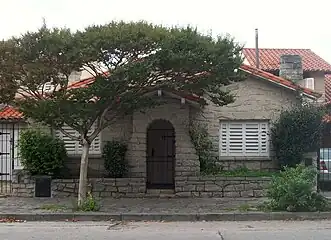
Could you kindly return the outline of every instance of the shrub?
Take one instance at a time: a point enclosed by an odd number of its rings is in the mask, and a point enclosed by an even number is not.
[[[26,130],[21,133],[19,142],[19,146],[22,164],[27,171],[32,175],[47,175],[55,177],[60,175],[61,170],[63,170],[65,161],[67,159],[67,155],[64,143],[63,141],[40,131],[32,130]]]
[[[316,181],[317,171],[312,167],[305,167],[302,163],[293,168],[286,167],[281,171],[279,175],[274,176],[270,185],[267,191],[267,197],[269,198],[269,202],[266,204],[267,208],[271,210],[290,211],[320,211],[327,210],[328,206],[328,203],[326,199],[314,190],[316,186]]]
[[[127,150],[127,146],[123,143],[118,141],[111,141],[106,143],[103,150],[103,154],[104,164],[105,168],[109,174],[109,177],[118,178],[124,177],[126,175],[127,171],[127,164],[125,160],[125,155]]]
[[[195,123],[191,122],[190,124],[189,131],[190,137],[195,149],[199,159],[200,165],[200,171],[206,174],[210,174],[218,172],[217,163],[217,158],[213,153],[213,145],[207,130],[206,126],[198,123]]]
[[[280,167],[287,166],[293,167],[302,162],[304,153],[318,150],[322,131],[324,126],[322,121],[325,111],[321,108],[308,105],[298,106],[282,112],[279,118],[273,125],[271,129],[271,140],[275,151],[275,155],[280,165]]]
[[[98,202],[93,196],[90,191],[89,193],[88,191],[87,197],[82,203],[80,206],[77,206],[77,210],[80,211],[86,212],[91,211],[98,211],[100,210],[100,206]]]

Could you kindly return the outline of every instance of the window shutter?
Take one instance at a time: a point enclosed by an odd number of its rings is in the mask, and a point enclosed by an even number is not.
[[[41,86],[39,88],[40,91],[47,92],[53,90],[53,84],[52,86],[51,82],[46,82],[48,83],[45,83]]]
[[[239,123],[229,123],[229,130],[228,128],[229,134],[229,146],[228,153],[231,155],[239,155],[239,156],[243,154],[244,150],[243,146],[244,132],[243,124]]]
[[[245,133],[244,138],[245,144],[245,153],[248,155],[255,155],[255,156],[259,155],[259,147],[260,143],[259,134],[259,123],[245,123]]]
[[[70,138],[65,135],[60,131],[56,130],[56,136],[60,138],[65,142],[65,146],[68,153],[69,154],[81,154],[82,152],[82,147],[79,143],[79,142]],[[91,144],[90,150],[89,153],[92,154],[97,154],[101,153],[101,146],[100,133],[94,140]],[[78,132],[68,126],[64,126],[63,129],[65,131],[71,135],[74,136],[79,136]],[[89,132],[90,135],[94,130],[95,128],[95,125],[94,124]]]
[[[268,122],[246,122],[234,121],[232,122],[221,122],[220,131],[220,152],[221,156],[268,156],[269,152],[268,126],[269,128]]]

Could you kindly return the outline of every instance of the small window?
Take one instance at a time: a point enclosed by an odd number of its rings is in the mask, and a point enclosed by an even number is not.
[[[226,121],[220,123],[220,155],[223,156],[243,157],[250,156],[252,157],[269,156],[269,121]]]
[[[305,78],[304,81],[304,87],[309,89],[314,90],[314,78]]]
[[[68,137],[58,130],[56,130],[55,134],[56,136],[64,141],[67,152],[70,155],[80,155],[82,152],[82,147],[79,143],[79,142]],[[89,153],[92,154],[100,154],[101,152],[101,142],[100,133],[94,140],[91,144],[91,145]],[[63,129],[65,131],[71,135],[75,136],[79,136],[78,132],[68,126],[64,126]],[[91,131],[90,129],[89,134],[93,132],[95,128],[92,125]]]

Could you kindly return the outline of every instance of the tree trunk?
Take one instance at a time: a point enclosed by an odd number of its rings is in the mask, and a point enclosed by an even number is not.
[[[78,206],[79,206],[83,203],[86,198],[87,194],[87,179],[88,163],[88,159],[90,144],[85,140],[84,140],[82,152],[80,168],[79,188],[78,193]]]

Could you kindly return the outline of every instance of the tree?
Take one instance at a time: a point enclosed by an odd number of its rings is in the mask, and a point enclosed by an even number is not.
[[[84,147],[81,159],[79,192],[78,203],[82,203],[86,195],[87,172],[89,148],[91,143],[102,130],[118,119],[135,111],[142,111],[163,103],[147,94],[153,90],[166,89],[187,94],[194,94],[205,97],[199,98],[202,105],[207,103],[206,98],[221,106],[234,101],[232,94],[222,88],[230,83],[242,80],[242,76],[238,70],[242,62],[241,46],[229,37],[219,37],[214,39],[210,36],[204,36],[195,29],[189,28],[168,28],[152,25],[145,22],[112,22],[106,25],[96,25],[88,27],[82,31],[72,32],[68,29],[49,29],[45,25],[35,32],[28,32],[20,37],[0,42],[0,101],[17,107],[26,117],[61,131],[67,136],[78,141]],[[94,78],[83,87],[77,88],[70,86],[69,77],[72,71],[88,71]],[[79,132],[79,137],[73,136],[62,129],[65,124]],[[49,82],[54,86],[54,90],[46,92],[45,87]],[[96,127],[93,132],[89,133],[94,123]]]

